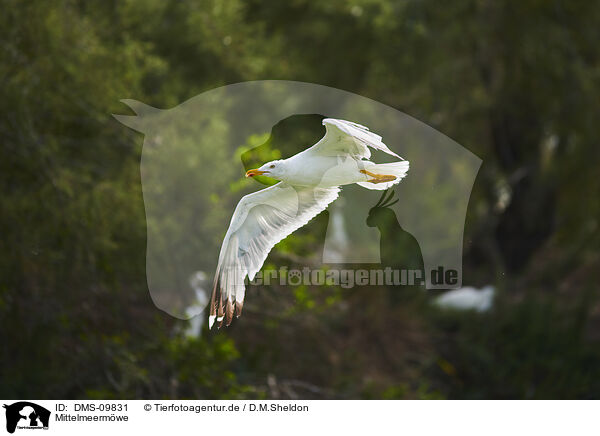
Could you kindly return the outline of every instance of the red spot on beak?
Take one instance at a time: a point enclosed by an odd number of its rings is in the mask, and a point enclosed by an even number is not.
[[[247,177],[253,177],[259,175],[265,174],[266,172],[267,171],[262,171],[258,169],[250,169],[252,170],[248,170],[245,175]]]

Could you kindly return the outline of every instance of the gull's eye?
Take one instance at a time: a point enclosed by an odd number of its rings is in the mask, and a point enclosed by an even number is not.
[[[272,166],[271,164],[269,168],[272,168],[270,169],[275,168],[275,164],[272,164]]]

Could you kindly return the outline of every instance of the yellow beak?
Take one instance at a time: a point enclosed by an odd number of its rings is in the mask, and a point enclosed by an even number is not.
[[[267,171],[262,171],[258,169],[251,169],[247,171],[245,175],[247,177],[253,177],[259,175],[265,174],[266,172]]]

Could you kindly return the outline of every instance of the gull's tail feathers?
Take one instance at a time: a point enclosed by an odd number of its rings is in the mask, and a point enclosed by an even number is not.
[[[409,161],[404,160],[404,161],[380,164],[373,164],[365,167],[365,170],[378,175],[387,176],[393,176],[397,178],[389,182],[382,183],[358,182],[357,184],[367,189],[374,190],[386,190],[400,182],[406,175],[409,169]]]

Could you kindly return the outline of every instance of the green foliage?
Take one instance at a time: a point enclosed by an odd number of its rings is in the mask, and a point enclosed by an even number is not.
[[[439,339],[450,342],[442,346],[446,367],[439,365],[446,374],[444,378],[449,396],[457,398],[527,398],[534,399],[557,398],[567,399],[595,397],[600,379],[600,350],[597,345],[586,338],[589,319],[589,295],[574,303],[561,301],[555,297],[529,295],[517,305],[502,301],[491,316],[482,316],[475,314],[468,316],[445,315],[437,322],[446,335]]]

